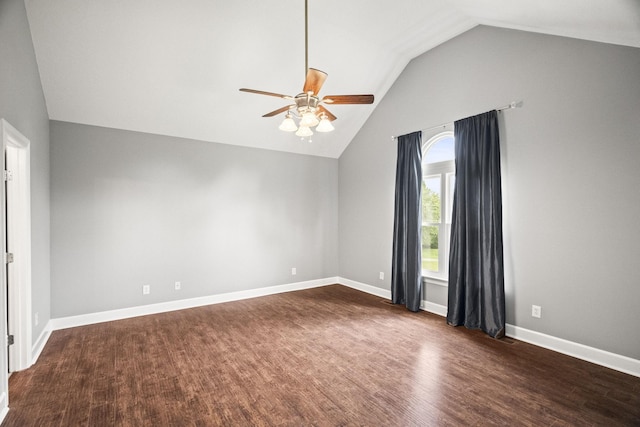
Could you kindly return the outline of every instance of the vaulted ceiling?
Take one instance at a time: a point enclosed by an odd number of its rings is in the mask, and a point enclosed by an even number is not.
[[[301,92],[304,79],[304,0],[55,0],[25,0],[40,74],[50,119],[216,142],[338,158],[406,65],[413,58],[480,24],[579,38],[640,48],[640,0],[376,0],[309,0],[309,66],[329,73],[320,94],[375,94],[374,105],[336,105],[328,108],[337,116],[335,132],[313,135],[311,143],[277,129],[283,117],[261,118],[263,114],[288,104],[284,99],[238,92],[243,87],[293,95]]]

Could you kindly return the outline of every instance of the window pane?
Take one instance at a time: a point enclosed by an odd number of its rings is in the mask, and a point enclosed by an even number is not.
[[[445,161],[454,160],[455,156],[454,138],[452,135],[448,135],[441,138],[434,143],[429,147],[425,157],[423,163],[427,164],[440,162]]]
[[[441,216],[441,180],[440,176],[428,176],[423,179],[422,190],[422,209],[423,223],[439,223]]]
[[[451,225],[452,220],[453,198],[455,186],[455,174],[447,174],[447,190],[446,223]]]
[[[455,141],[452,132],[444,131],[423,142],[423,159],[422,206],[422,268],[424,276],[442,279],[447,279],[450,233],[455,182]]]
[[[422,269],[435,272],[439,271],[438,261],[439,257],[439,226],[422,226]]]

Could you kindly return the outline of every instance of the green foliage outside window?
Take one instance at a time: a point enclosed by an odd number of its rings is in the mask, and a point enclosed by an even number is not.
[[[428,188],[424,182],[422,184],[422,208],[423,222],[430,223],[439,223],[441,218],[440,195]],[[426,248],[437,249],[438,247],[438,227],[431,226],[427,227],[423,227],[422,240],[422,246]]]

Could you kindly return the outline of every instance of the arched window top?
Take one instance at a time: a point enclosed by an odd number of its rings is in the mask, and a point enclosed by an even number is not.
[[[454,133],[450,131],[446,131],[438,134],[426,141],[423,145],[423,164],[430,164],[454,160],[455,156]]]

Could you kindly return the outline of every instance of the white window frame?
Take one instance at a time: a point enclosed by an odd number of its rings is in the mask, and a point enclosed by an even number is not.
[[[455,177],[455,161],[451,160],[428,164],[424,162],[427,156],[429,149],[436,143],[445,138],[453,137],[454,133],[451,131],[443,131],[422,142],[423,160],[423,171],[422,169],[423,180],[429,177],[440,176],[440,194],[441,195],[440,206],[441,210],[440,215],[441,220],[439,224],[422,222],[423,226],[439,226],[438,259],[438,263],[439,271],[422,270],[422,275],[424,279],[432,283],[447,286],[448,282],[448,267],[451,225],[450,220],[453,201],[452,198],[453,191],[450,187],[452,183],[451,177]]]

